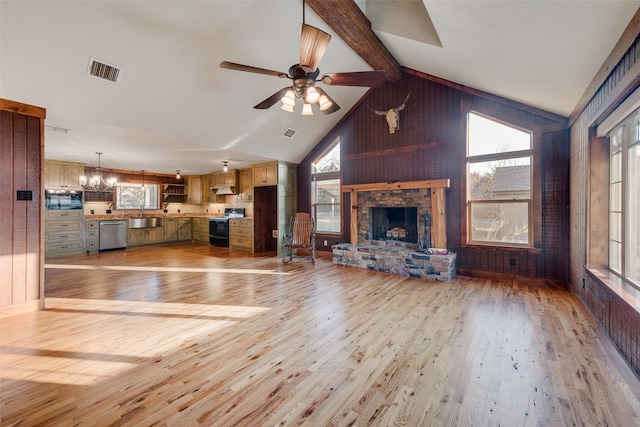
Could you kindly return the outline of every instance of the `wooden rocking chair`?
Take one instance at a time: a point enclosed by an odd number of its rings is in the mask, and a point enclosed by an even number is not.
[[[312,263],[315,265],[315,231],[313,218],[307,213],[297,213],[291,220],[289,233],[283,236],[283,262],[291,262],[294,257],[307,258],[311,258]],[[306,253],[298,255],[299,252]]]

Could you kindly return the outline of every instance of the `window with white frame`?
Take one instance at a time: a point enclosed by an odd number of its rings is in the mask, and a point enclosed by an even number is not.
[[[610,154],[609,169],[609,269],[640,287],[640,228],[639,224],[640,212],[640,108],[632,114],[609,133]]]
[[[533,153],[531,132],[493,119],[475,112],[469,112],[467,118],[467,217],[468,243],[477,244],[532,247],[532,201],[531,192]]]
[[[312,214],[314,219],[316,231],[320,233],[340,233],[341,229],[341,188],[340,165],[340,144],[338,140],[331,148],[320,157],[312,164],[311,187],[311,196]]]
[[[157,184],[120,183],[118,182],[116,192],[116,205],[117,209],[159,209],[159,192]]]

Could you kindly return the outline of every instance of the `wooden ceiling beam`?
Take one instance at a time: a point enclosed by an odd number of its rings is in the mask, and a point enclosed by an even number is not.
[[[386,80],[390,82],[399,81],[402,77],[402,70],[400,65],[384,45],[371,28],[371,22],[353,0],[306,0],[306,4],[310,6],[315,13],[366,62],[375,70],[384,70],[386,74]]]

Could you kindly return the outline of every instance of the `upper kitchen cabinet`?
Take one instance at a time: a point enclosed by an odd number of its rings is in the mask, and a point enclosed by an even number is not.
[[[202,202],[202,176],[186,176],[187,190],[187,203],[194,204],[198,204]]]
[[[212,182],[212,186],[219,185],[224,185],[234,187],[236,186],[238,178],[238,171],[234,169],[227,172],[217,173],[212,174],[214,178],[215,182]]]
[[[216,203],[216,195],[212,192],[211,188],[214,184],[215,181],[214,174],[210,174],[201,176],[201,203]]]
[[[242,201],[249,202],[253,201],[253,169],[243,169],[239,171],[239,178],[238,191],[240,195]]]
[[[278,162],[270,162],[253,166],[253,187],[265,186],[278,185]]]
[[[80,176],[84,175],[84,165],[80,163],[46,160],[45,163],[45,189],[54,190],[82,190],[80,183]]]

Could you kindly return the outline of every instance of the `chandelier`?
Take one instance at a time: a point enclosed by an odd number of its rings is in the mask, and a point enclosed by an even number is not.
[[[80,184],[84,190],[88,191],[101,192],[112,192],[117,182],[117,177],[110,177],[105,180],[102,174],[102,169],[100,161],[100,156],[104,153],[98,152],[95,153],[98,155],[98,164],[96,168],[97,174],[89,178],[85,175],[80,176]]]

